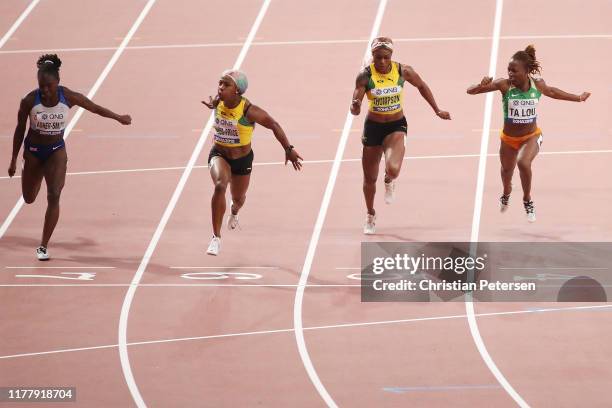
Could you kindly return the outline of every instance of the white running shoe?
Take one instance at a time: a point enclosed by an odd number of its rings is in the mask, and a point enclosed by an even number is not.
[[[239,229],[238,215],[236,214],[231,213],[231,211],[230,210],[230,215],[228,216],[227,223],[227,227],[229,230],[233,230],[237,228],[238,227]]]
[[[532,200],[528,201],[523,202],[528,222],[532,223],[536,221],[536,217],[534,204]]]
[[[210,243],[206,252],[208,255],[212,255],[214,256],[218,255],[218,254],[220,250],[220,238],[216,236],[213,235],[213,237]]]
[[[510,199],[510,195],[502,195],[499,200],[500,202],[500,212],[504,213],[505,212],[508,210]]]
[[[364,234],[370,235],[375,233],[375,225],[376,217],[375,215],[367,214],[366,218],[366,222],[364,226],[364,231],[363,229]]]
[[[48,261],[50,258],[46,247],[40,246],[36,249],[36,255],[38,260],[41,261]]]
[[[395,185],[395,180],[392,180],[392,181],[388,183],[384,183],[385,189],[384,199],[386,204],[390,204],[394,201]]]

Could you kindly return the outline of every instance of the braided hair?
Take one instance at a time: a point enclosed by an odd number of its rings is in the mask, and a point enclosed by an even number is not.
[[[525,49],[517,52],[512,56],[512,59],[519,61],[523,64],[528,74],[532,75],[535,74],[541,74],[541,66],[539,62],[536,58],[535,49],[534,45],[528,45]]]
[[[48,74],[54,77],[59,80],[59,70],[61,66],[62,62],[59,57],[55,54],[43,54],[37,61],[37,66],[39,74]]]

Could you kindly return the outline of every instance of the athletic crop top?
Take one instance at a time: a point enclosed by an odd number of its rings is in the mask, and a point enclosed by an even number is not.
[[[527,124],[534,123],[537,118],[537,108],[541,94],[535,85],[533,78],[530,78],[530,88],[524,92],[512,85],[503,97],[503,106],[504,120],[506,123],[517,124]]]
[[[58,89],[59,100],[58,104],[52,107],[47,107],[42,104],[40,90],[36,90],[34,105],[31,110],[29,115],[30,121],[30,128],[42,135],[54,136],[59,135],[63,135],[67,124],[68,114],[70,106],[65,97],[63,87],[59,86]]]
[[[250,122],[247,118],[246,114],[251,104],[244,108],[248,101],[244,96],[235,108],[227,108],[222,100],[215,109],[214,139],[214,143],[224,146],[233,147],[238,147],[248,145],[251,141],[255,124]]]
[[[389,115],[396,113],[402,110],[402,100],[404,79],[401,74],[401,65],[396,62],[391,62],[391,70],[388,74],[383,74],[376,71],[374,64],[369,64],[371,65],[365,69],[369,76],[369,80],[366,89],[366,94],[369,100],[369,111],[380,114]]]

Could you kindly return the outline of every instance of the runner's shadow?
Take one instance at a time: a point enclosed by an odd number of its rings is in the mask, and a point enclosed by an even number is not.
[[[68,241],[58,241],[56,242],[52,241],[50,247],[70,250],[75,251],[86,248],[90,248],[98,245],[97,242],[89,238],[82,237],[78,237],[74,240]],[[38,247],[40,245],[40,241],[35,238],[16,236],[7,236],[2,241],[3,247],[14,248],[14,249],[21,248],[26,248],[30,249]]]

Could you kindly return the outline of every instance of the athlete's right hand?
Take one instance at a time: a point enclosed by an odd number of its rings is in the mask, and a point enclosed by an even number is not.
[[[360,114],[360,112],[361,102],[357,99],[353,99],[351,105],[350,110],[351,114],[355,115],[356,116]]]
[[[200,102],[202,103],[210,109],[215,109],[213,98],[210,96],[209,97],[209,102],[203,101]]]
[[[492,77],[484,76],[480,83],[480,86],[484,86],[490,84],[493,80],[493,78]]]
[[[8,171],[8,176],[12,178],[16,172],[16,160],[14,159],[12,159],[9,166]]]

